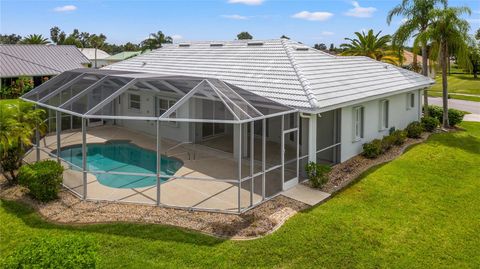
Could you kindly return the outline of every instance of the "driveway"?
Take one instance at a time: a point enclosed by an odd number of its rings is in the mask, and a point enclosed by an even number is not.
[[[450,99],[449,98],[448,103],[449,108],[454,108],[459,110],[466,111],[472,113],[472,114],[465,115],[464,120],[467,121],[475,121],[480,122],[480,102],[467,101],[465,100]],[[431,105],[435,105],[442,106],[442,98],[434,97],[429,97],[429,104]]]

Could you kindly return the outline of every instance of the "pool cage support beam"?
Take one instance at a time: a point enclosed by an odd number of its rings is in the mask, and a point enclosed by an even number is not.
[[[156,177],[156,202],[157,206],[161,206],[161,176],[160,178],[161,170],[161,147],[160,126],[160,122],[158,119],[156,122],[156,172],[157,170]]]
[[[238,198],[237,196],[238,202],[238,213],[241,213],[241,184],[242,172],[241,174],[242,166],[242,145],[241,145],[243,141],[242,140],[242,124],[238,124],[238,126],[237,130],[239,139],[238,138],[238,143],[240,143],[240,145],[238,147],[238,154],[237,158],[238,164]]]
[[[60,165],[60,162],[61,164],[60,157],[61,139],[60,134],[61,136],[61,112],[57,111],[56,112],[56,146],[57,150],[56,151],[57,161]]]
[[[36,162],[39,162],[40,160],[40,136],[39,125],[37,122],[35,130],[35,146],[36,158]],[[38,109],[38,105],[35,105],[35,109],[37,110]]]
[[[251,179],[250,188],[250,206],[254,205],[253,204],[254,184],[254,176],[253,178],[254,172],[254,121],[251,121],[250,124],[250,175]]]
[[[87,196],[87,152],[86,145],[87,141],[86,140],[87,124],[87,120],[86,118],[82,118],[82,167],[82,171],[83,191],[83,200],[86,200]]]
[[[265,117],[262,121],[262,173],[262,201],[265,200],[266,192],[265,187],[266,189],[266,171],[265,173],[266,167],[266,121]]]

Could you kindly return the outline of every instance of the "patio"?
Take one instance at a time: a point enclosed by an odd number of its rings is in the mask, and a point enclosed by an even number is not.
[[[240,194],[241,208],[247,208],[262,201],[262,186],[260,176],[254,179],[254,193],[250,194],[250,181],[243,181],[241,191],[238,192],[238,184],[220,179],[230,177],[237,168],[237,162],[231,153],[227,152],[232,140],[226,135],[210,139],[202,144],[182,144],[166,138],[161,138],[161,149],[170,149],[167,156],[174,156],[182,161],[183,165],[173,176],[170,180],[161,184],[160,202],[166,206],[179,207],[185,207],[212,210],[238,211],[238,193]],[[95,173],[89,172],[87,176],[88,188],[86,199],[151,204],[156,204],[157,191],[155,186],[139,188],[114,188],[103,185],[98,181]],[[129,140],[134,144],[146,149],[156,151],[156,138],[128,128],[118,126],[106,125],[90,128],[87,133],[87,143],[103,143],[113,140]],[[81,171],[65,161],[60,160],[65,168],[64,177],[64,185],[78,195],[83,197],[83,176]],[[281,172],[279,168],[266,173],[265,195],[269,198],[274,196],[282,191]],[[40,142],[40,159],[56,159],[52,154],[57,149],[56,134],[51,134],[44,137]],[[68,146],[82,144],[82,133],[78,130],[73,130],[60,133],[61,148]],[[281,151],[278,143],[268,142],[266,150],[273,153]],[[250,170],[249,162],[246,158],[242,163],[242,174],[248,174]],[[31,151],[25,158],[25,162],[35,162],[35,151]],[[287,177],[294,177],[297,172],[286,169]],[[261,163],[255,162],[255,170],[261,170]],[[190,177],[193,179],[176,178],[174,177]],[[261,143],[260,139],[255,139],[256,144]],[[117,175],[121,177],[128,177],[128,175]],[[209,147],[213,143],[215,148]],[[161,155],[166,155],[164,150]]]

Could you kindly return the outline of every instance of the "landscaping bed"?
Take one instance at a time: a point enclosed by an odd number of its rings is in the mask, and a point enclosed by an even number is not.
[[[337,192],[351,183],[363,173],[372,167],[392,160],[399,156],[409,147],[424,141],[429,137],[430,133],[424,132],[426,133],[422,133],[421,137],[416,139],[412,138],[407,138],[404,144],[398,146],[394,146],[386,152],[378,157],[373,159],[367,158],[361,155],[358,155],[342,163],[340,163],[332,167],[332,170],[328,173],[329,181],[320,189],[323,191],[331,194]]]
[[[4,199],[23,202],[33,207],[46,219],[55,223],[76,224],[122,222],[133,222],[150,223],[170,225],[198,231],[220,237],[226,237],[236,239],[244,239],[255,238],[272,232],[298,211],[308,208],[309,206],[298,201],[280,195],[240,215],[211,212],[191,211],[179,209],[167,208],[145,205],[97,201],[83,201],[66,190],[62,190],[59,194],[59,199],[48,203],[37,202],[26,195],[27,190],[20,186],[7,187],[4,180],[0,186],[0,197]]]

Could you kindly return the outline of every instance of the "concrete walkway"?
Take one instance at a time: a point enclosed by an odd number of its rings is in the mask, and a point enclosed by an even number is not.
[[[283,195],[292,199],[302,202],[311,206],[315,205],[326,199],[330,196],[330,194],[322,191],[311,188],[302,184],[299,184],[281,193]]]
[[[472,114],[465,115],[464,120],[467,121],[475,121],[480,122],[480,102],[453,99],[449,99],[448,102],[449,108],[454,108],[459,110],[466,111],[472,113]],[[435,105],[442,106],[442,98],[433,97],[429,97],[429,104],[431,105]]]

